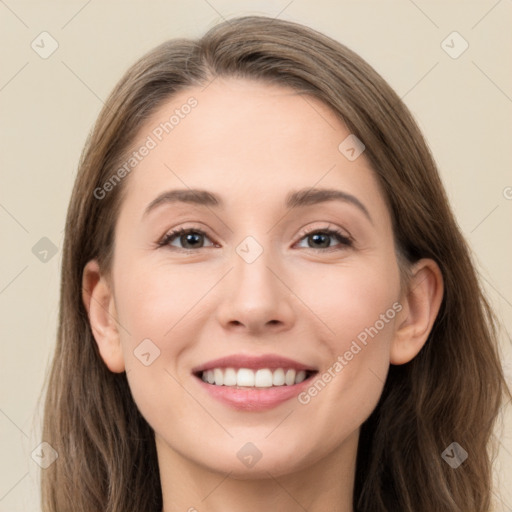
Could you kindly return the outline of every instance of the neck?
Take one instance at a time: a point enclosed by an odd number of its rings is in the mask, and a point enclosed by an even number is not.
[[[353,512],[353,495],[357,449],[359,431],[355,431],[340,447],[311,464],[304,463],[293,470],[279,475],[271,468],[261,470],[258,477],[246,475],[234,479],[231,472],[221,473],[196,463],[176,452],[157,435],[156,440],[163,499],[163,512],[238,512],[242,510],[250,510],[254,512],[265,512],[269,510],[279,510],[279,512],[296,512],[300,510],[311,512]]]

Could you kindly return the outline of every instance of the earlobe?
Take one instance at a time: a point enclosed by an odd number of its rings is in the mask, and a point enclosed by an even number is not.
[[[125,367],[117,320],[117,315],[115,307],[114,299],[111,288],[105,276],[101,275],[99,266],[97,260],[91,260],[85,265],[82,277],[82,299],[88,315],[92,332],[97,344],[101,357],[109,369],[115,373],[120,373],[124,371]]]
[[[398,365],[407,363],[417,355],[426,342],[433,326],[441,305],[444,291],[442,274],[436,262],[431,259],[422,259],[413,266],[408,289],[402,300],[403,310],[397,320],[397,325],[390,353],[390,363]]]

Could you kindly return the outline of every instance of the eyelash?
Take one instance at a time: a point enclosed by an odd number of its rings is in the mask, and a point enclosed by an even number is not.
[[[299,241],[300,241],[309,236],[316,234],[325,234],[338,240],[342,246],[341,248],[336,246],[335,247],[321,248],[307,247],[307,249],[318,251],[329,252],[335,250],[342,250],[353,246],[353,239],[349,236],[346,235],[339,230],[327,228],[306,229],[300,235]],[[205,249],[208,247],[201,247],[198,249],[192,249],[178,248],[170,246],[170,242],[177,237],[186,234],[192,233],[208,236],[203,230],[191,227],[189,228],[179,228],[167,233],[157,245],[160,247],[168,246],[173,250],[183,251],[188,253],[195,252],[201,249]]]

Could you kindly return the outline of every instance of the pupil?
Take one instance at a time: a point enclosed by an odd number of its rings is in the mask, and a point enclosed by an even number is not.
[[[316,241],[323,241],[320,239],[324,238],[328,242],[328,237],[323,236],[325,235],[319,234],[318,233],[313,235],[312,234],[312,238]],[[327,246],[326,244],[322,244],[327,247],[329,245],[327,242]]]
[[[184,240],[185,241],[184,245],[190,244],[195,245],[200,239],[201,235],[192,233],[187,234],[182,236],[182,244]],[[318,234],[311,235],[311,238],[315,241],[314,245],[319,245],[317,242],[324,246],[327,247],[329,246],[329,242],[328,237],[325,237],[325,235],[316,233]],[[323,245],[322,241],[324,242]]]
[[[193,246],[194,245],[194,241],[196,242],[198,241],[198,237],[199,237],[202,235],[190,233],[183,236],[185,237],[182,238],[182,242],[183,244],[183,239],[185,240],[185,244],[183,245],[189,244],[191,241]]]

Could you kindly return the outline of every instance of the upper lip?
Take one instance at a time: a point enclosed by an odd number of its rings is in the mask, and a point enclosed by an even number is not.
[[[192,369],[192,373],[196,373],[217,368],[226,368],[230,367],[238,369],[238,368],[259,369],[263,368],[276,369],[280,368],[302,370],[315,371],[317,370],[313,367],[283,356],[272,354],[255,355],[239,354],[235,354],[209,361]]]

